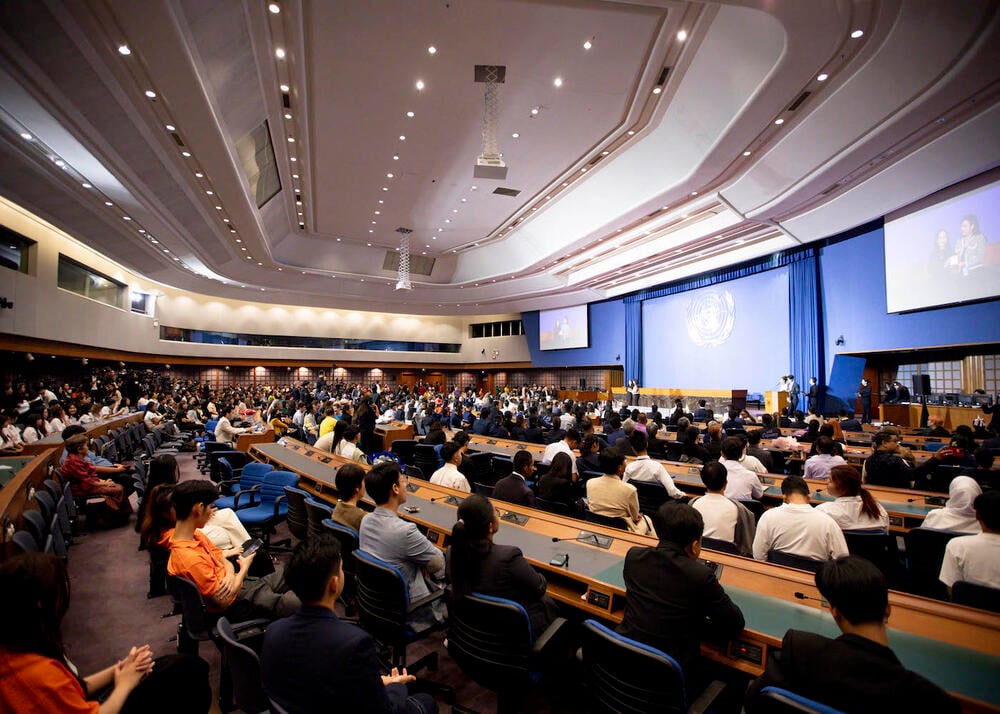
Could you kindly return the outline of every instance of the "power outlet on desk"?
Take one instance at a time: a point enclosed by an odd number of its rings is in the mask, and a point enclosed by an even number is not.
[[[734,640],[730,642],[730,655],[737,658],[762,666],[764,665],[764,661],[763,647],[759,645],[743,640]]]
[[[426,534],[426,538],[434,545],[438,545],[441,535],[440,533],[434,530],[428,530]]]
[[[419,488],[417,485],[411,482],[407,482],[407,491],[412,493],[417,491]]]
[[[587,593],[586,599],[587,603],[603,610],[610,610],[610,601],[611,599],[609,594],[590,589]]]
[[[903,519],[901,516],[897,516],[889,515],[889,522],[891,528],[893,526],[898,527],[903,527]]]
[[[946,497],[926,496],[924,499],[925,505],[936,506],[945,506],[947,499]]]
[[[520,526],[528,524],[529,518],[511,511],[507,511],[501,518],[502,521],[513,523]]]

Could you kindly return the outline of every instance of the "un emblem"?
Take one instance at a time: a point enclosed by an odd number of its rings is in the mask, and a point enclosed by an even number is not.
[[[686,309],[686,324],[688,333],[692,341],[699,347],[721,345],[730,337],[735,321],[735,302],[732,293],[727,290],[711,290],[689,300]]]

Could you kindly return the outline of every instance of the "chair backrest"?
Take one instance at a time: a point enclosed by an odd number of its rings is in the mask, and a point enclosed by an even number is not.
[[[359,547],[359,534],[351,528],[328,518],[322,520],[321,524],[325,532],[331,533],[339,542],[343,567],[346,572],[355,572],[356,568],[356,562],[353,556],[354,551]]]
[[[224,616],[218,620],[217,629],[224,656],[223,663],[228,669],[231,679],[233,701],[240,710],[249,713],[267,712],[270,708],[270,702],[263,688],[259,657],[255,651],[239,641],[230,623]]]
[[[428,480],[421,468],[414,465],[404,465],[402,468],[402,472],[406,474],[410,478],[417,478],[423,480]]]
[[[206,435],[211,436],[214,440],[214,433],[218,423],[218,419],[209,419],[205,425],[205,429]]]
[[[180,605],[182,612],[183,622],[188,636],[193,639],[202,641],[212,639],[215,633],[214,629],[215,619],[206,611],[203,599],[195,583],[183,577],[169,574],[166,579],[167,590],[174,603]]]
[[[394,566],[359,548],[354,551],[358,584],[358,593],[360,609],[360,623],[377,641],[389,644],[401,641],[405,635],[409,594],[408,585],[401,571]]]
[[[770,686],[762,689],[757,695],[754,709],[754,713],[769,714],[845,714],[842,711],[781,688]]]
[[[865,558],[874,564],[883,572],[891,588],[898,587],[902,571],[901,559],[895,534],[882,531],[849,531],[844,531],[844,536],[850,553]]]
[[[536,497],[535,502],[535,507],[541,510],[559,515],[570,516],[574,515],[572,510],[569,506],[562,502],[549,500]]]
[[[431,474],[439,467],[440,461],[438,454],[433,445],[428,444],[418,443],[414,449],[414,465],[420,468],[424,474]]]
[[[496,481],[513,473],[513,461],[511,457],[493,455],[491,465],[494,478]]]
[[[630,481],[628,482],[636,488],[639,504],[640,512],[650,515],[654,514],[670,497],[662,484],[655,482]]]
[[[906,550],[906,564],[907,590],[916,594],[943,599],[947,596],[945,586],[938,580],[947,544],[952,538],[965,534],[952,531],[923,528],[913,528],[904,535]]]
[[[414,464],[415,449],[418,443],[415,439],[395,439],[391,445],[391,450],[399,459],[404,464]]]
[[[493,471],[493,454],[488,452],[477,452],[469,455],[474,468],[474,481],[485,484],[491,484],[495,483],[495,479]]]
[[[707,549],[732,554],[739,555],[739,550],[735,543],[716,538],[706,537],[702,537],[702,546]]]
[[[43,514],[37,510],[24,510],[22,516],[26,529],[34,538],[40,550],[44,549],[48,535],[48,525],[45,521]]]
[[[308,492],[293,486],[285,486],[284,490],[288,507],[286,523],[292,535],[299,540],[308,540],[309,521],[306,503],[310,496]]]
[[[529,616],[522,605],[510,600],[477,593],[473,593],[449,605],[447,649],[464,674],[480,685],[492,690],[510,690],[527,685],[532,677],[530,668],[533,639]]]
[[[753,499],[734,499],[744,506],[754,515],[755,521],[759,521],[764,511],[763,502]]]
[[[789,567],[816,573],[825,561],[812,559],[776,550],[770,550],[767,554],[767,561],[773,563]]]
[[[46,490],[35,490],[34,498],[43,517],[46,521],[50,520],[56,509],[56,503],[51,494]]]
[[[668,461],[680,461],[683,451],[683,444],[680,442],[674,441],[665,442],[664,453],[664,459]]]
[[[275,470],[272,465],[254,461],[245,464],[240,474],[239,489],[242,490],[251,488],[256,485],[262,483],[265,476]]]
[[[308,538],[312,539],[324,530],[322,523],[324,519],[330,519],[332,516],[333,508],[328,505],[309,498],[305,503],[307,515],[308,529]]]
[[[582,655],[586,681],[590,687],[590,699],[596,711],[630,714],[651,714],[655,712],[678,714],[686,711],[686,698],[683,672],[675,660],[663,652],[620,635],[594,620],[588,620],[583,623],[582,644]]]
[[[286,486],[295,486],[298,481],[298,477],[294,472],[280,470],[282,471],[273,471],[265,475],[258,493],[260,506],[272,507],[277,498],[286,494],[284,490]]]
[[[50,521],[49,534],[48,538],[52,543],[52,552],[61,558],[67,558],[68,551],[62,528],[60,524],[60,518],[58,513],[53,513]]]
[[[42,549],[37,542],[33,534],[24,530],[18,530],[13,535],[11,539],[15,546],[23,552],[40,552]]]
[[[56,502],[63,496],[63,490],[54,479],[44,479],[43,484],[44,488],[50,493]]]
[[[964,581],[956,581],[952,588],[952,601],[959,604],[1000,613],[1000,590]]]
[[[233,466],[225,456],[214,459],[213,468],[216,472],[217,479],[213,477],[213,480],[224,481],[232,481],[235,477],[235,472]]]
[[[586,521],[622,530],[628,530],[627,521],[622,517],[612,517],[600,515],[588,510],[584,511],[584,518]]]
[[[493,497],[494,490],[494,486],[478,482],[474,482],[472,486],[474,493],[490,498]]]

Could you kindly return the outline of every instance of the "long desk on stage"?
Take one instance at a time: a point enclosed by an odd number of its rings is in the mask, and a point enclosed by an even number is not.
[[[622,620],[625,594],[623,560],[630,546],[656,544],[654,539],[494,500],[503,521],[495,542],[518,546],[530,562],[547,576],[550,595],[564,604],[612,624]],[[1000,616],[994,614],[892,591],[889,643],[904,664],[961,697],[966,711],[1000,711]],[[789,628],[809,630],[833,637],[840,634],[828,612],[815,600],[798,600],[794,593],[819,598],[812,574],[722,553],[705,551],[702,556],[723,565],[720,581],[743,612],[748,626],[740,638],[724,645],[703,644],[702,655],[755,676],[761,673],[769,650],[779,647],[784,633]],[[337,465],[349,462],[290,439],[286,444],[257,444],[250,451],[255,457],[299,474],[301,487],[332,503],[336,498],[334,481]],[[419,507],[418,513],[399,515],[420,525],[437,546],[444,549],[456,518],[455,507],[467,494],[414,479],[410,482],[407,503]],[[552,538],[576,538],[584,531],[612,538],[609,549],[577,541],[553,542]],[[567,567],[553,567],[548,561],[560,553],[570,555]],[[509,521],[510,514],[526,519],[521,526]],[[445,501],[454,496],[454,505]]]
[[[885,487],[869,486],[869,490],[888,512],[890,520],[890,528],[895,532],[903,532],[921,525],[928,512],[944,505],[945,495],[938,493]],[[518,442],[513,440],[474,435],[470,440],[469,446],[471,450],[489,452],[497,455],[511,457],[519,450],[528,450],[536,461],[540,461],[544,452],[544,445]],[[692,466],[678,462],[658,461],[664,466],[680,490],[692,495],[701,495],[706,491],[700,476],[701,466]],[[761,477],[765,487],[763,502],[778,506],[782,499],[780,488],[783,476],[779,474],[767,474]],[[828,481],[808,479],[813,504],[834,500],[827,492],[829,485]]]

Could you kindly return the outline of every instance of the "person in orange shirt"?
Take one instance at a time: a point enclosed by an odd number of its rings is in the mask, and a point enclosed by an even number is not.
[[[167,568],[168,574],[183,577],[195,583],[205,602],[206,610],[215,613],[225,613],[229,620],[241,621],[255,617],[277,618],[289,615],[296,611],[301,603],[288,588],[280,571],[260,578],[249,576],[248,571],[256,554],[235,556],[237,569],[201,530],[211,518],[216,509],[214,503],[219,494],[216,486],[211,481],[189,480],[175,486],[171,495],[176,521],[174,532],[169,541],[170,553]]]
[[[154,660],[148,644],[132,648],[125,657],[100,672],[82,678],[66,656],[59,629],[69,606],[70,584],[65,564],[55,554],[23,553],[12,557],[0,564],[0,711],[21,713],[96,714],[152,714],[162,712],[208,712],[212,701],[208,663],[193,655],[172,655]],[[102,703],[97,700],[98,694],[111,689]]]

